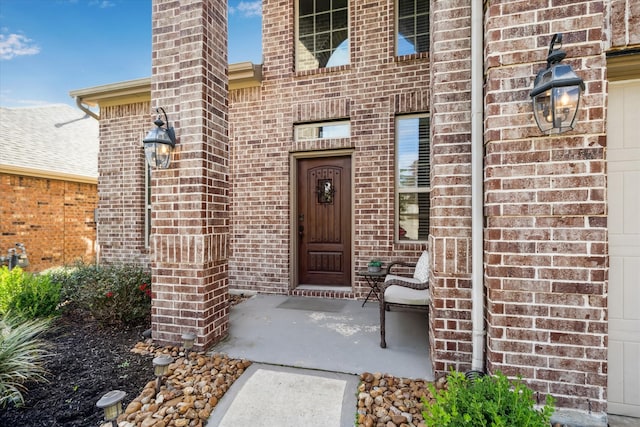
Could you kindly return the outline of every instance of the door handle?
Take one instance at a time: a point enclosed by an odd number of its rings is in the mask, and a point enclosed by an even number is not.
[[[302,238],[303,234],[304,234],[304,227],[303,225],[299,225],[298,233],[300,238]]]

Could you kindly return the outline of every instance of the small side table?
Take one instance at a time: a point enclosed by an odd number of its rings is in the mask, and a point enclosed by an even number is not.
[[[387,274],[387,270],[384,268],[377,272],[372,272],[367,269],[361,270],[357,272],[357,275],[365,278],[367,283],[371,289],[362,305],[363,308],[364,306],[371,296],[373,294],[378,301],[380,301],[379,295],[380,289],[378,285],[383,282]]]

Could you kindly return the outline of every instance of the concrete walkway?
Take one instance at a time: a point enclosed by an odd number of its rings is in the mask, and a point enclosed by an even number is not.
[[[380,349],[378,302],[369,302],[363,307],[359,301],[293,297],[270,295],[256,295],[231,309],[229,337],[213,348],[212,352],[225,353],[231,357],[251,360],[255,363],[233,385],[221,400],[207,423],[207,427],[274,427],[303,425],[309,427],[353,427],[356,416],[356,393],[360,374],[364,372],[378,372],[405,377],[433,380],[427,340],[427,318],[423,312],[389,312],[387,318],[387,349]]]
[[[359,375],[365,372],[381,372],[400,377],[434,380],[429,353],[427,331],[427,319],[424,312],[394,311],[387,313],[387,349],[379,348],[379,316],[377,300],[361,307],[362,302],[356,301],[264,295],[256,295],[231,309],[229,337],[213,348],[211,352],[225,353],[231,357],[251,360],[255,363],[235,382],[219,403],[207,423],[207,427],[275,427],[303,425],[307,427],[353,427],[355,422],[357,403],[356,396]],[[607,420],[581,412],[557,411],[552,420],[568,427],[607,427]],[[609,427],[640,427],[640,419],[615,416],[608,416]]]
[[[269,427],[292,426],[319,427],[353,427],[357,408],[356,392],[359,381],[359,376],[321,371],[316,371],[272,365],[258,364],[254,363],[232,386],[218,404],[207,422],[207,427]]]

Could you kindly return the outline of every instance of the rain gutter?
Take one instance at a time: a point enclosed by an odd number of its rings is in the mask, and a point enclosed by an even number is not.
[[[484,195],[483,182],[484,148],[483,134],[484,130],[483,91],[484,78],[483,49],[483,0],[471,0],[471,164],[472,186],[471,190],[472,218],[472,328],[472,370],[485,372],[485,338],[486,334],[484,316],[485,308],[483,250],[484,243],[483,238],[484,225],[483,202]]]

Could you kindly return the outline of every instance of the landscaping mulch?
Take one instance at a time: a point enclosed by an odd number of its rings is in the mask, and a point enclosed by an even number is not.
[[[142,332],[149,326],[125,327],[101,327],[96,321],[80,312],[71,310],[66,312],[53,322],[53,328],[42,336],[49,346],[50,355],[45,365],[48,372],[47,383],[30,383],[25,398],[25,403],[22,407],[9,406],[0,410],[0,427],[39,427],[52,426],[79,427],[98,426],[103,420],[103,410],[96,407],[96,402],[108,391],[117,389],[127,392],[126,402],[132,400],[154,376],[151,356],[135,354],[130,351],[135,344],[142,339]]]
[[[24,405],[19,408],[11,405],[0,409],[0,427],[82,427],[99,426],[103,421],[103,410],[95,406],[97,402],[107,391],[120,390],[128,393],[123,402],[124,407],[140,394],[147,383],[155,378],[152,364],[153,354],[141,354],[130,351],[144,339],[142,333],[149,328],[148,324],[132,326],[103,327],[86,313],[76,310],[65,310],[63,314],[53,322],[53,327],[41,337],[49,346],[50,356],[46,362],[48,383],[29,383]],[[230,295],[230,306],[236,305],[248,298],[243,295]]]

